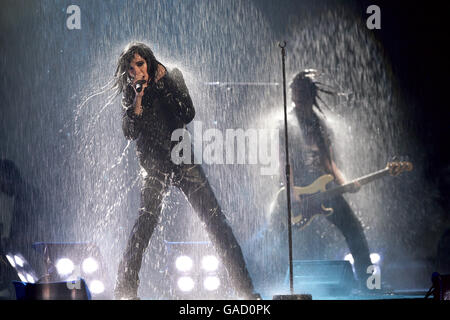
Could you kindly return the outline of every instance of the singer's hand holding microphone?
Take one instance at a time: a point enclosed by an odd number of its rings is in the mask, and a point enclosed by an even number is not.
[[[130,84],[134,90],[135,92],[134,113],[137,115],[141,115],[143,111],[142,104],[142,98],[144,95],[145,88],[148,86],[148,82],[144,79],[134,79]]]
[[[142,97],[144,93],[144,89],[146,88],[148,84],[147,83],[145,80],[138,80],[134,85],[135,90],[137,95]]]

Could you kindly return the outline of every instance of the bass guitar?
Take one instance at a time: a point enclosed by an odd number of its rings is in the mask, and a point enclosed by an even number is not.
[[[308,225],[314,217],[321,215],[327,216],[333,213],[333,208],[325,207],[324,202],[337,196],[352,190],[355,183],[359,183],[361,186],[388,175],[396,176],[405,171],[411,171],[413,167],[411,162],[389,162],[385,168],[354,180],[340,186],[329,189],[326,188],[327,184],[334,180],[333,176],[329,174],[324,175],[315,180],[312,184],[304,187],[294,186],[291,189],[292,198],[295,203],[292,207],[294,212],[292,212],[292,225],[301,229]],[[277,192],[276,201],[281,201],[281,195],[286,191],[284,187]]]

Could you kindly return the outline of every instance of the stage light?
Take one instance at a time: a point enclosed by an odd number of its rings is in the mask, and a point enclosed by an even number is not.
[[[192,269],[193,263],[192,259],[190,257],[186,256],[181,256],[177,258],[175,263],[178,270],[182,272],[186,272]]]
[[[74,270],[74,266],[73,261],[67,258],[62,258],[57,261],[56,266],[58,273],[63,276],[66,275],[70,275]]]
[[[168,255],[168,263],[166,267],[170,278],[170,286],[167,294],[169,299],[177,298],[182,299],[206,300],[215,299],[234,299],[236,294],[235,290],[231,285],[226,270],[218,257],[215,249],[211,242],[204,241],[186,242],[170,242],[166,241]]]
[[[184,292],[187,292],[192,291],[195,285],[194,280],[190,277],[180,277],[177,283],[180,290]]]
[[[16,268],[16,265],[14,261],[13,257],[8,254],[7,253],[6,257],[9,262],[13,268]]]
[[[206,271],[214,271],[218,269],[219,262],[217,258],[216,257],[212,255],[208,255],[208,256],[203,257],[202,262],[202,268]]]
[[[87,242],[48,242],[46,243],[41,242],[33,244],[33,247],[44,256],[47,272],[50,276],[48,281],[64,281],[70,283],[83,279],[89,286],[88,290],[92,291],[92,297],[95,299],[107,299],[111,297],[112,288],[110,283],[105,280],[107,273],[108,275],[107,267],[103,261],[99,248],[95,244]],[[89,288],[93,283],[94,289]]]
[[[26,277],[27,281],[30,283],[35,283],[35,281],[32,275],[28,273],[27,272]]]
[[[19,267],[23,267],[24,265],[24,260],[18,255],[14,255],[14,258],[15,264],[19,266]]]
[[[92,273],[98,270],[98,264],[96,260],[90,257],[85,259],[82,264],[82,268],[85,273]]]
[[[289,299],[300,300],[310,300],[314,297],[324,298],[328,299],[334,297],[344,297],[349,295],[355,283],[354,273],[349,260],[294,260],[292,262],[293,284],[297,294],[291,294],[290,297],[278,294],[273,298],[279,300]],[[289,286],[290,269],[286,268],[285,278],[284,282],[285,288]],[[301,295],[306,293],[306,297]],[[278,290],[282,288],[280,286]]]
[[[345,254],[344,260],[349,261],[352,266],[354,264],[354,260],[352,255],[351,254],[347,254],[346,256]]]
[[[27,282],[27,280],[25,276],[20,272],[17,273],[19,278],[22,282]]]
[[[105,288],[103,282],[102,282],[99,280],[94,280],[90,283],[89,287],[90,291],[94,294],[99,294],[104,292]]]
[[[209,291],[213,291],[218,289],[220,285],[220,281],[218,277],[216,276],[209,276],[204,279],[204,285],[205,289]]]
[[[370,257],[372,264],[378,264],[380,262],[381,258],[379,254],[377,253],[372,253],[371,255],[370,253]]]
[[[22,282],[36,283],[37,279],[38,279],[33,269],[29,264],[26,259],[22,254],[18,253],[12,254],[14,253],[8,252],[5,256],[10,264],[14,269],[16,271],[17,275]]]

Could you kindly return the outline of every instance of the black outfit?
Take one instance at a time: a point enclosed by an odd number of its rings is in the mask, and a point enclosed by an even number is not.
[[[178,128],[182,128],[194,118],[195,111],[181,72],[177,68],[169,72],[156,83],[151,84],[146,89],[142,100],[143,112],[141,116],[134,115],[132,104],[125,112],[123,118],[123,131],[126,139],[136,139],[138,157],[141,165],[147,173],[141,192],[141,204],[138,217],[132,229],[125,253],[119,266],[118,277],[115,290],[116,297],[136,297],[139,283],[139,273],[144,252],[155,228],[162,208],[162,203],[170,185],[176,186],[182,190],[205,225],[210,238],[227,270],[232,282],[238,293],[251,298],[253,291],[253,285],[248,273],[241,249],[223,213],[200,165],[194,164],[174,164],[170,159],[171,150],[175,142],[171,142],[171,133]]]
[[[307,186],[324,174],[329,174],[324,163],[324,159],[332,160],[331,148],[331,139],[326,129],[325,123],[315,115],[307,119],[303,119],[298,115],[297,107],[288,115],[288,124],[290,163],[293,173],[294,186]],[[356,277],[364,284],[368,276],[366,272],[367,268],[371,264],[369,251],[362,225],[342,195],[324,202],[324,206],[333,208],[335,212],[325,217],[339,229],[345,238],[355,262]],[[287,233],[286,223],[287,211],[285,191],[279,202],[272,205],[270,216],[269,233],[276,243],[281,243]],[[284,123],[278,128],[283,135],[280,146],[281,154],[280,165],[281,177],[285,177],[285,155]],[[284,263],[274,266],[276,274],[282,272],[285,276],[288,265],[287,260],[288,256],[286,253]],[[300,232],[293,225],[293,253],[296,246],[302,247],[302,243],[295,242],[296,232]],[[293,213],[298,211],[296,202],[291,199]],[[327,189],[335,187],[336,183],[334,181],[328,184]]]

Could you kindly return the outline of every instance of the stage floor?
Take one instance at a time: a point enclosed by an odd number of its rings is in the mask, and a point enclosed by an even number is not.
[[[418,289],[414,290],[406,290],[386,291],[378,290],[378,292],[370,293],[364,293],[356,291],[352,291],[349,295],[323,295],[311,293],[312,297],[312,300],[328,300],[326,301],[339,300],[363,301],[372,300],[400,300],[419,299],[424,300],[427,293],[429,289]],[[263,300],[271,300],[274,298],[272,296],[262,295]],[[431,299],[432,297],[427,298]]]

